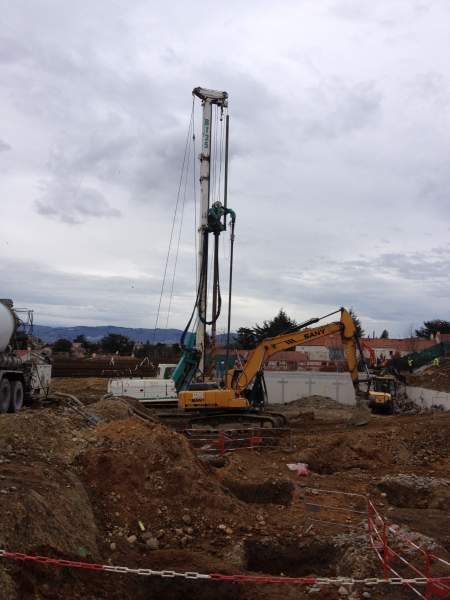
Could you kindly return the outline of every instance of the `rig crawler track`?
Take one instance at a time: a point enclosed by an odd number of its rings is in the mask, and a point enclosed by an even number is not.
[[[192,427],[205,425],[214,426],[233,423],[256,425],[260,427],[282,428],[287,425],[287,419],[283,414],[274,412],[259,412],[255,413],[245,412],[210,412],[206,413],[179,411],[169,411],[163,411],[155,412],[154,416],[171,426],[179,427],[188,426]]]

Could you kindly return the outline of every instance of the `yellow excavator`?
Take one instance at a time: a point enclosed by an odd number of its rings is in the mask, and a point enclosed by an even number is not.
[[[389,373],[371,376],[370,384],[370,388],[368,391],[368,405],[372,412],[376,413],[393,414],[398,403],[400,381],[396,375]]]
[[[253,415],[254,420],[266,421],[277,427],[284,418],[277,413],[272,413],[265,410],[267,402],[267,392],[264,380],[264,365],[271,356],[278,352],[290,349],[307,341],[338,333],[340,334],[348,367],[354,386],[358,390],[358,361],[357,356],[358,342],[355,325],[349,312],[344,307],[321,318],[314,318],[283,334],[273,337],[263,339],[250,353],[242,369],[231,369],[226,372],[224,388],[212,383],[195,383],[190,385],[189,389],[178,393],[178,409],[198,414],[198,421],[204,421],[213,416],[215,421],[232,420],[245,415],[245,420],[251,420]],[[314,327],[309,326],[339,312],[341,320]]]

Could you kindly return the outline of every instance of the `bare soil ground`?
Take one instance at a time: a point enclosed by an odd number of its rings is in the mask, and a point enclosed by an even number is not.
[[[55,386],[82,399],[89,413],[103,419],[96,427],[89,423],[86,418],[63,404],[0,417],[0,547],[21,552],[134,567],[206,572],[369,577],[383,574],[367,542],[365,498],[310,491],[309,487],[371,496],[385,518],[425,537],[445,559],[450,551],[449,479],[450,475],[450,413],[441,413],[413,416],[369,416],[367,426],[355,426],[352,410],[318,397],[285,406],[293,430],[275,450],[243,450],[227,455],[220,468],[200,461],[185,437],[160,424],[131,415],[128,406],[120,400],[100,400],[105,391],[105,380],[58,379]],[[344,597],[344,592],[332,587],[312,590],[301,586],[263,585],[189,581],[78,571],[65,568],[4,560],[0,562],[1,599],[66,600],[178,598],[263,600],[318,597],[331,600]],[[347,598],[414,598],[414,593],[403,587],[353,588]],[[285,465],[297,462],[308,462],[311,471],[308,477],[300,477]]]

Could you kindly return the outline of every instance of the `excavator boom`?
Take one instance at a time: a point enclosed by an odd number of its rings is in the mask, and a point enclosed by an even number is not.
[[[356,328],[350,313],[344,308],[340,308],[341,317],[339,322],[334,322],[313,328],[303,329],[299,331],[291,331],[285,334],[262,340],[250,354],[242,371],[236,376],[232,369],[228,374],[227,387],[232,387],[239,393],[248,387],[263,368],[265,363],[273,354],[300,345],[309,340],[328,336],[336,333],[340,333],[349,370],[354,384],[358,379],[356,343],[355,338]]]

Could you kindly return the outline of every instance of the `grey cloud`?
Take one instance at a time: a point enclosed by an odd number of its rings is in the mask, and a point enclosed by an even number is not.
[[[390,324],[391,330],[403,335],[411,321],[418,325],[425,319],[437,314],[445,319],[450,317],[447,299],[450,295],[450,250],[444,246],[428,253],[385,253],[376,258],[367,258],[356,260],[336,261],[331,259],[319,266],[306,264],[298,270],[285,269],[252,272],[245,270],[245,276],[238,270],[234,288],[240,296],[252,295],[273,302],[275,311],[278,304],[297,306],[298,314],[305,316],[318,316],[305,314],[305,307],[314,306],[315,312],[325,313],[334,307],[353,306],[364,321]],[[433,309],[430,310],[430,298],[433,298]]]
[[[3,37],[5,36],[0,36],[0,64],[6,65],[10,65],[20,61],[25,58],[30,54],[20,42],[13,38]]]
[[[3,260],[0,266],[0,275],[5,293],[14,300],[15,304],[35,310],[35,321],[40,324],[61,324],[74,325],[83,323],[96,325],[120,324],[133,327],[141,326],[152,327],[155,322],[161,283],[160,278],[145,276],[135,279],[123,276],[96,276],[79,273],[68,273],[56,270],[44,264],[31,261]],[[172,316],[168,326],[181,326],[191,309],[192,294],[184,293],[176,296],[176,301],[172,306]],[[167,302],[160,316],[159,326],[165,326]],[[182,288],[187,289],[187,281]]]
[[[301,112],[302,116],[299,121],[302,137],[307,140],[324,139],[332,139],[363,128],[373,123],[381,111],[382,101],[382,96],[373,82],[368,81],[351,84],[335,79],[309,89],[304,108]]]
[[[379,26],[388,28],[397,27],[406,21],[410,21],[417,17],[421,17],[432,10],[432,3],[423,1],[413,2],[410,0],[391,0],[387,3],[379,3],[360,0],[338,0],[332,4],[329,10],[330,14],[340,19],[359,24],[375,24]]]
[[[409,82],[408,87],[413,93],[417,97],[425,101],[439,102],[440,107],[448,105],[450,99],[449,88],[447,80],[442,73],[435,71],[429,71],[427,72],[419,73]]]
[[[335,16],[346,20],[357,21],[366,20],[371,14],[371,4],[362,2],[361,0],[339,0],[333,4],[330,9],[330,13]]]
[[[90,218],[113,217],[117,217],[121,215],[120,211],[110,206],[106,200],[100,192],[96,190],[85,186],[77,185],[69,181],[54,181],[48,185],[46,190],[41,198],[35,201],[36,210],[39,214],[53,218],[69,224],[81,224]]]
[[[219,5],[213,22],[197,3],[185,10],[183,2],[151,8],[147,2],[129,3],[84,0],[69,4],[40,0],[27,4],[21,1],[5,3],[4,20],[16,42],[0,41],[0,62],[7,71],[0,98],[11,121],[2,133],[15,150],[2,158],[8,169],[1,183],[28,216],[20,231],[29,238],[62,233],[50,220],[86,226],[62,228],[69,241],[63,250],[46,243],[43,258],[55,266],[41,271],[49,286],[35,280],[25,264],[15,269],[20,282],[13,291],[22,298],[32,280],[37,293],[32,299],[55,322],[62,320],[107,322],[145,324],[157,305],[159,291],[159,260],[163,263],[183,152],[191,102],[190,91],[197,84],[230,92],[231,134],[230,205],[238,211],[235,293],[262,312],[249,312],[259,322],[283,305],[306,317],[341,304],[351,305],[370,322],[398,320],[400,331],[408,321],[424,319],[431,312],[445,317],[449,258],[445,249],[428,252],[430,246],[439,246],[448,233],[441,230],[448,215],[448,130],[438,125],[445,120],[447,85],[445,57],[448,53],[448,39],[435,22],[444,21],[442,2],[420,20],[420,3],[397,0],[386,3],[364,1],[288,2],[282,12],[273,0],[256,9],[252,3]],[[140,232],[121,249],[119,271],[131,265],[148,275],[141,295],[120,278],[92,278],[82,272],[102,268],[110,255],[118,256],[114,243],[124,230]],[[176,289],[177,326],[183,324],[192,307],[193,291],[192,228],[180,258]],[[382,17],[392,17],[391,44],[388,48]],[[97,246],[102,257],[83,264]],[[198,39],[215,52],[202,56]],[[192,206],[185,213],[185,224],[193,225]],[[16,248],[25,258],[28,251],[18,238]],[[32,190],[43,180],[40,195],[34,201]],[[69,263],[76,277],[59,272]],[[413,239],[419,253],[406,252]],[[54,145],[63,150],[46,159]],[[104,235],[103,226],[111,227],[115,235]],[[87,285],[75,294],[81,278]],[[379,236],[388,238],[390,253]],[[235,310],[235,323],[244,317]]]
[[[11,150],[11,146],[7,143],[0,139],[0,152],[8,151]]]
[[[417,203],[419,207],[425,203],[427,208],[432,208],[437,211],[443,217],[450,218],[450,176],[445,168],[443,171],[437,170],[433,173],[423,178],[419,185],[419,193]]]

